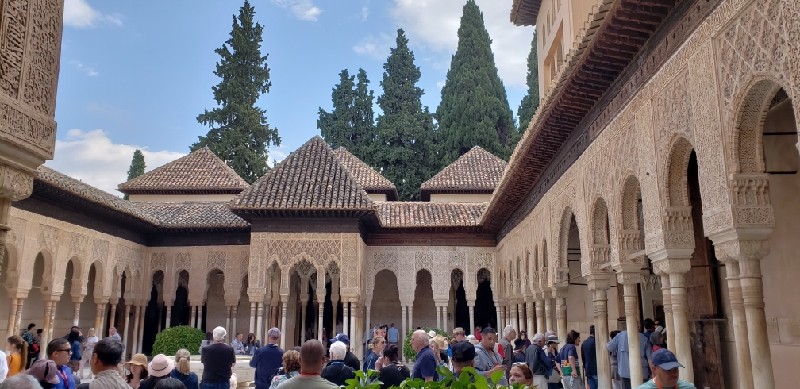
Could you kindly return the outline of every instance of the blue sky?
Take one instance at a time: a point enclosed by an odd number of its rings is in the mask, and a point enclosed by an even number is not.
[[[117,195],[116,185],[124,181],[133,150],[143,148],[149,170],[186,154],[190,145],[209,130],[195,121],[198,114],[215,106],[210,88],[220,80],[212,73],[219,58],[214,52],[229,36],[233,15],[238,13],[241,1],[182,0],[129,2],[86,0],[66,0],[64,29],[56,117],[58,132],[55,159],[47,165]],[[457,29],[464,0],[255,0],[256,18],[264,28],[263,53],[268,53],[272,85],[270,93],[259,100],[259,105],[267,110],[269,124],[279,129],[283,142],[281,147],[271,149],[271,157],[279,160],[315,135],[319,107],[330,110],[332,87],[337,83],[340,70],[347,68],[354,75],[359,67],[366,69],[377,98],[381,93],[382,66],[394,44],[397,28],[404,28],[422,74],[419,86],[426,91],[422,101],[434,112],[440,99],[440,90],[457,44]],[[508,21],[512,0],[478,0],[491,36],[499,73],[506,86],[510,105],[514,112],[527,89],[525,85],[526,64],[533,28],[514,26]]]

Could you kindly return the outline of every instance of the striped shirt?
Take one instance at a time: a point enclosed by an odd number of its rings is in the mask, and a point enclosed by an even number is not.
[[[96,375],[94,380],[89,384],[89,389],[130,389],[130,388],[120,375],[114,368],[109,370],[105,370],[101,372]]]

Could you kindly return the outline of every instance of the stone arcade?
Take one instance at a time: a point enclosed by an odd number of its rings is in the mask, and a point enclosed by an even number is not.
[[[800,110],[793,102],[800,90],[800,1],[784,0],[512,0],[511,23],[537,26],[542,103],[507,165],[477,147],[421,187],[422,202],[397,202],[393,185],[345,150],[331,150],[319,137],[309,141],[268,174],[249,187],[208,150],[201,150],[119,186],[133,201],[125,201],[39,165],[53,156],[55,97],[59,64],[63,2],[57,0],[1,1],[0,90],[0,238],[6,253],[0,272],[0,312],[9,312],[5,332],[15,334],[29,321],[45,329],[45,341],[66,332],[71,324],[97,327],[104,336],[109,325],[118,326],[130,350],[148,350],[158,329],[181,324],[204,328],[220,325],[262,337],[267,327],[280,326],[287,346],[343,328],[359,345],[368,324],[395,322],[403,332],[417,326],[515,325],[532,333],[554,328],[562,338],[570,328],[584,333],[594,323],[601,347],[613,328],[635,332],[644,318],[656,318],[666,325],[669,346],[687,367],[680,375],[702,388],[793,388],[793,365],[800,355],[800,306],[792,298],[800,293],[797,228],[800,213],[797,126]],[[607,353],[599,352],[600,388],[610,388]],[[632,348],[631,363],[638,364],[637,346]]]

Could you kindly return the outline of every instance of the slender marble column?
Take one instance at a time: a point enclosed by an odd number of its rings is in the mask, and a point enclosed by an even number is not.
[[[637,282],[628,282],[623,285],[624,300],[625,306],[626,326],[629,348],[629,362],[631,378],[631,387],[637,387],[643,384],[642,360],[639,333],[638,330],[638,295]]]
[[[334,337],[337,335],[338,313],[338,309],[339,295],[337,294],[332,294],[331,297],[333,311],[332,320],[331,332]]]
[[[97,303],[95,322],[94,329],[95,327],[95,334],[99,337],[97,338],[102,338],[103,329],[103,325],[105,317],[105,313],[106,303]],[[76,323],[79,322],[79,317],[76,321]]]
[[[237,331],[238,325],[237,327],[238,306],[233,306],[232,309],[232,325],[233,331],[234,335]]]
[[[45,299],[43,332],[42,333],[41,344],[46,346],[51,339],[52,333],[53,311],[55,311],[54,307],[55,303],[52,301],[46,300]]]
[[[9,302],[9,315],[7,327],[7,336],[10,337],[16,335],[17,332],[19,332],[16,326],[16,321],[17,323],[16,316],[17,308],[19,299],[15,298],[11,298]]]
[[[256,307],[257,303],[255,302],[250,302],[250,313],[249,332],[251,333],[255,333],[255,334],[259,333],[257,329],[256,328]]]
[[[435,306],[436,311],[437,327],[437,328],[441,329],[442,328],[441,323],[441,307],[437,305],[438,306]]]
[[[138,353],[139,347],[139,335],[138,337],[139,331],[139,325],[140,321],[139,318],[141,315],[141,306],[135,304],[134,308],[135,310],[134,319],[134,323],[133,332],[131,333],[133,346],[131,350],[132,350],[132,354]]]
[[[229,343],[232,340],[232,336],[235,336],[235,331],[236,330],[231,327],[231,306],[226,306],[226,323],[225,327],[227,330],[227,334],[226,338]]]
[[[191,323],[191,327],[195,328],[199,328],[197,325],[196,317],[197,315],[197,306],[190,306]]]
[[[349,312],[349,324],[350,334],[349,336],[351,340],[352,345],[354,338],[358,335],[358,331],[356,327],[356,318],[358,315],[357,305],[355,302],[351,302]],[[356,345],[359,343],[355,343]]]
[[[198,306],[198,329],[203,329],[203,306],[205,305],[202,305]]]
[[[368,325],[372,324],[371,319],[371,305],[366,305],[366,325]]]
[[[263,328],[264,304],[264,302],[257,303],[257,311],[256,332],[260,336],[263,332]],[[285,334],[285,325],[282,325],[281,330],[281,336],[282,340],[286,335]]]
[[[610,274],[602,274],[600,275],[591,275],[586,277],[590,291],[592,292],[593,298],[594,323],[595,327],[595,341],[597,362],[598,380],[598,389],[611,389],[612,385],[610,373],[610,358],[606,346],[609,342],[608,315],[608,304],[607,291],[610,287]]]
[[[357,302],[351,302],[351,323],[353,326],[354,335],[351,338],[351,351],[352,349],[352,345],[355,344],[356,351],[353,351],[360,360],[363,356],[363,347],[362,349],[364,332],[363,319],[363,313]]]
[[[760,266],[760,260],[766,253],[762,255],[755,255],[751,257],[740,257],[739,261],[740,277],[740,283],[743,296],[743,302],[749,339],[749,343],[753,375],[754,387],[760,389],[771,389],[775,388],[770,346],[767,334],[767,325],[764,307],[765,306],[761,271]]]
[[[668,274],[660,274],[662,295],[665,317],[665,321],[664,325],[666,330],[667,346],[669,350],[676,350],[675,347],[674,324],[671,294],[670,279]]]
[[[671,302],[673,314],[673,320],[675,348],[675,354],[678,359],[685,368],[679,370],[681,379],[690,382],[694,382],[694,376],[691,350],[690,333],[688,318],[688,304],[685,273],[681,272],[669,273],[671,288]]]
[[[143,348],[143,337],[144,331],[145,311],[146,305],[141,305],[140,308],[141,314],[139,318],[140,322],[139,324],[138,343],[138,350],[137,352],[141,353]]]
[[[15,334],[21,330],[21,325],[22,314],[23,304],[25,300],[26,299],[20,298],[18,300],[17,298],[15,321],[16,319],[16,321],[14,326]]]
[[[131,304],[129,303],[125,305],[124,317],[125,317],[124,321],[123,342],[125,346],[128,351],[132,351],[133,350],[130,346],[128,342],[128,335],[130,332],[130,316]]]
[[[79,300],[78,302],[74,302],[74,307],[73,322],[73,326],[78,326],[80,321],[80,307],[81,303]],[[97,315],[99,316],[100,312],[99,307],[99,303],[98,306]],[[95,321],[95,328],[97,328],[97,318]]]
[[[305,342],[306,338],[306,319],[307,313],[306,315],[307,307],[307,298],[303,300],[301,300],[301,312],[300,335],[300,343],[301,345]]]
[[[413,305],[409,305],[408,308],[408,314],[409,330],[416,328],[414,325],[413,316]]]
[[[324,295],[321,299],[319,295],[317,301],[319,301],[318,306],[318,325],[317,338],[321,343],[323,338],[324,314]]]
[[[513,304],[509,306],[509,308],[512,312],[512,317],[511,326],[517,331],[519,331],[520,327],[519,326],[519,313],[518,304],[514,303],[511,303]],[[499,331],[502,334],[502,329],[499,329]],[[502,335],[501,335],[497,337],[501,337]]]
[[[116,320],[116,314],[117,310],[118,300],[114,301],[113,299],[111,303],[110,302],[109,329],[113,326],[115,329],[118,324]],[[167,328],[169,327],[170,315],[170,306],[168,306],[167,311]]]
[[[167,304],[166,309],[166,317],[165,328],[171,328],[171,314],[172,306]],[[113,313],[116,307],[115,305],[112,305],[112,318],[114,317],[114,313]]]
[[[751,360],[749,339],[742,292],[740,281],[739,263],[734,260],[725,261],[726,277],[729,293],[733,329],[736,349],[737,365],[737,376],[740,389],[754,389]]]
[[[536,318],[537,320],[535,333],[540,333],[544,334],[546,331],[545,303],[545,299],[539,299],[535,301]],[[532,338],[533,333],[528,337]]]
[[[282,295],[281,302],[282,309],[281,320],[281,348],[285,349],[286,345],[286,339],[289,335],[286,335],[287,321],[287,317],[288,303],[286,300],[289,296],[283,297]]]
[[[553,299],[545,296],[544,301],[544,308],[546,321],[545,326],[546,328],[544,332],[557,329],[555,325],[555,316],[553,306]],[[549,292],[545,295],[548,296]]]
[[[535,331],[534,325],[535,321],[534,312],[535,310],[533,301],[526,301],[525,304],[525,310],[527,318],[525,331],[529,334],[527,339],[530,339]]]
[[[343,313],[342,311],[343,319],[343,333],[351,337],[350,325],[349,302],[345,301],[343,301]]]
[[[502,310],[502,306],[499,305],[497,301],[495,301],[496,313],[497,316],[496,321],[497,326],[500,327],[502,324],[502,320],[501,320],[503,316]],[[483,326],[483,323],[479,323],[477,324]],[[474,328],[473,326],[473,330],[474,332]]]
[[[398,340],[402,346],[404,340],[401,338],[406,335],[408,330],[407,329],[407,306],[405,305],[401,305],[401,325],[402,331],[401,335]],[[402,357],[401,355],[401,359],[405,359]]]
[[[474,311],[475,305],[475,301],[473,300],[468,300],[469,316],[469,323],[470,327],[464,332],[468,335],[474,332],[475,324],[475,315]]]
[[[561,339],[566,339],[568,333],[567,322],[567,305],[566,301],[567,289],[557,289],[555,293],[556,306],[557,326],[558,337]]]

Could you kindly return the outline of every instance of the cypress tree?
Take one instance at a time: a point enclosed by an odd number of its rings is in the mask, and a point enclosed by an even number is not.
[[[538,68],[537,47],[537,32],[534,30],[531,48],[527,61],[528,68],[527,77],[527,81],[528,91],[521,101],[520,105],[517,112],[520,124],[519,131],[520,136],[527,130],[528,126],[540,103],[539,90]]]
[[[400,200],[418,200],[420,184],[430,178],[438,167],[435,154],[433,117],[428,108],[421,105],[421,98],[425,91],[415,85],[421,77],[420,68],[414,65],[414,54],[408,47],[408,41],[403,30],[399,28],[396,41],[397,47],[391,49],[390,54],[385,64],[382,83],[383,93],[378,99],[378,105],[383,110],[377,121],[378,137],[374,153],[377,166],[381,168],[381,173],[397,187]]]
[[[448,164],[477,145],[502,158],[507,159],[516,131],[513,115],[508,102],[505,88],[499,77],[491,47],[491,40],[484,24],[482,13],[473,0],[469,0],[464,6],[458,34],[459,40],[456,53],[452,58],[445,84],[441,91],[441,101],[435,115],[438,122],[444,163]]]
[[[128,171],[128,181],[133,179],[144,174],[145,172],[146,166],[143,153],[138,149],[133,153],[132,161]],[[129,196],[125,194],[123,199],[128,200]]]
[[[252,183],[268,170],[267,159],[268,149],[271,144],[279,146],[281,141],[277,128],[271,128],[267,122],[266,110],[256,107],[256,103],[261,94],[268,93],[271,86],[267,55],[261,56],[261,48],[263,28],[259,23],[254,23],[255,9],[246,0],[239,12],[238,19],[234,14],[231,36],[222,46],[214,51],[222,58],[217,64],[214,74],[222,79],[212,90],[218,107],[197,116],[198,122],[211,128],[208,133],[191,146],[192,151],[206,146],[223,160],[247,182]]]
[[[344,69],[340,74],[340,83],[334,86],[332,94],[333,109],[330,113],[320,107],[317,127],[321,132],[323,138],[332,148],[344,147],[354,155],[371,166],[371,153],[372,143],[375,139],[375,128],[373,107],[374,91],[368,89],[369,80],[365,71],[360,69],[357,77],[358,83],[354,83],[356,76],[350,76],[348,70]]]

